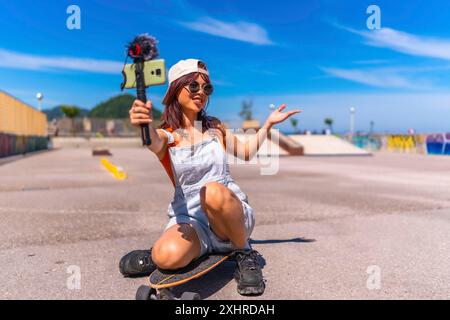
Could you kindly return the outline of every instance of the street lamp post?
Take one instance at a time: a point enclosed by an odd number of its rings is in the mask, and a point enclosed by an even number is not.
[[[38,101],[38,106],[40,112],[42,110],[41,106],[42,107],[43,94],[39,92],[36,95],[36,97]]]
[[[355,124],[355,115],[356,109],[353,107],[351,107],[350,110],[350,134],[352,135],[354,134]]]

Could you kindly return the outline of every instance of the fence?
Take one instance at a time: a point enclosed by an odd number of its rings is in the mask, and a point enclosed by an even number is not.
[[[135,137],[140,136],[140,130],[133,126],[128,119],[112,119],[90,118],[76,118],[72,120],[65,117],[50,122],[48,126],[48,134],[51,136],[67,136],[90,137],[100,136],[113,137]],[[156,127],[159,125],[159,121],[155,120],[152,126]]]
[[[0,133],[0,158],[13,155],[22,154],[35,151],[47,149],[48,141],[46,137],[28,136],[16,136],[18,135]]]

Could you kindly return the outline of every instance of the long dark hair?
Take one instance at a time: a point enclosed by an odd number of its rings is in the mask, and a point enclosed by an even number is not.
[[[200,75],[206,83],[210,83],[209,76],[203,73],[198,72],[194,72],[183,76],[171,83],[166,94],[163,99],[162,103],[165,107],[161,117],[161,121],[160,128],[166,129],[170,128],[175,131],[183,126],[183,119],[182,108],[178,101],[178,95],[181,90]],[[207,115],[206,109],[209,104],[209,96],[206,104],[197,115],[197,121],[202,121],[202,131],[215,127],[218,119]],[[199,61],[198,67],[208,70],[203,62]]]

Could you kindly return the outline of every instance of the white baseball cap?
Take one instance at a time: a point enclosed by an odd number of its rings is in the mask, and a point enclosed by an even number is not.
[[[199,67],[199,62],[203,62],[201,60],[195,59],[187,59],[185,60],[181,60],[175,64],[170,68],[168,73],[169,85],[174,81],[178,79],[183,76],[193,72],[199,72],[205,74],[209,76],[209,72],[205,69]]]

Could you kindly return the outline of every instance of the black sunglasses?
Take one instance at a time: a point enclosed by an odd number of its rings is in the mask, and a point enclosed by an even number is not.
[[[194,94],[200,91],[201,86],[200,85],[197,81],[192,81],[194,82],[189,83],[188,88],[190,92]],[[208,96],[212,94],[214,89],[212,85],[209,83],[205,83],[202,88],[204,93]]]

